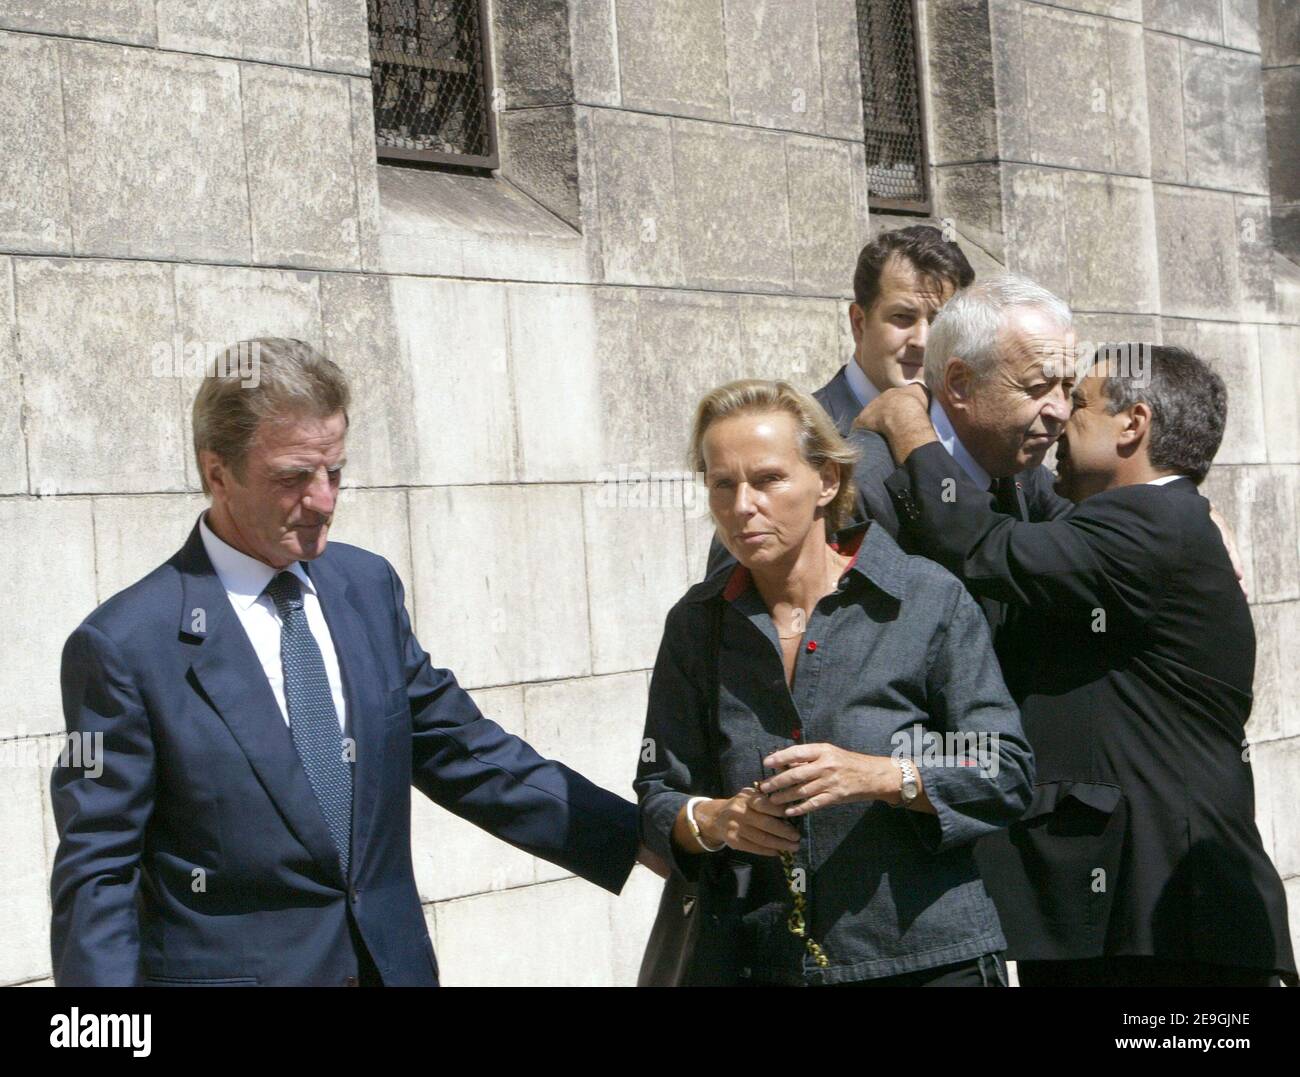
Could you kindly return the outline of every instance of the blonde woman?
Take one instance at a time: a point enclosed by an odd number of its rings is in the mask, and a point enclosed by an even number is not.
[[[931,561],[905,555],[882,528],[868,523],[837,532],[853,507],[853,453],[816,401],[784,382],[748,380],[722,386],[705,396],[697,410],[691,442],[693,465],[703,474],[718,537],[737,562],[692,588],[670,611],[654,672],[637,788],[643,840],[688,879],[720,879],[719,864],[747,865],[732,893],[733,931],[724,948],[736,982],[749,984],[1005,985],[1002,931],[971,854],[973,841],[1016,820],[1029,802],[1034,765],[1017,713],[1001,678],[982,613],[955,578]],[[695,947],[696,960],[720,961],[718,940]]]

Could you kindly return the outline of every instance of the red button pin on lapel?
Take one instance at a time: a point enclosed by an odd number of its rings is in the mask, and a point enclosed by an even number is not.
[[[806,650],[811,653],[816,651],[818,644],[814,641],[809,641],[806,646]]]

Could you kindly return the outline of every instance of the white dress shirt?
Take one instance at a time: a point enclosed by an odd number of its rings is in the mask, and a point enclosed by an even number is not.
[[[269,582],[280,571],[235,549],[216,536],[208,526],[205,513],[200,519],[201,538],[210,561],[257,655],[285,721],[289,723],[281,658],[281,621],[274,602],[264,591]],[[299,561],[287,568],[301,580],[306,620],[320,650],[341,730],[345,728],[346,706],[337,654],[313,583]]]
[[[880,392],[867,377],[857,361],[856,356],[850,356],[846,366],[846,379],[860,406],[864,408],[879,396]]]
[[[990,490],[992,478],[986,470],[978,463],[961,442],[939,400],[935,397],[931,402],[929,415],[937,436],[944,447],[974,482],[983,490]]]
[[[1155,485],[1159,486],[1167,484],[1185,476],[1177,474],[1162,476],[1153,480],[1149,480],[1144,484]]]

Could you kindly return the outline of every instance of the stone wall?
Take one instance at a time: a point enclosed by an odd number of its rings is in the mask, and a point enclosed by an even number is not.
[[[0,903],[12,937],[0,951],[0,983],[48,978],[48,870],[55,846],[46,768],[30,760],[62,729],[57,673],[62,640],[88,611],[174,552],[204,505],[190,451],[191,350],[257,334],[293,335],[322,344],[355,380],[349,471],[334,537],[382,552],[402,575],[419,639],[498,722],[602,783],[630,795],[649,676],[665,610],[702,571],[710,528],[681,482],[630,483],[639,474],[681,475],[691,408],[702,391],[733,376],[787,376],[810,388],[822,384],[850,352],[845,299],[867,222],[854,0],[495,0],[493,23],[503,168],[492,178],[376,165],[364,0],[20,0],[0,8],[0,167],[0,540],[12,553],[0,627],[11,642],[0,670],[0,745],[14,764],[0,788],[0,838],[11,859]],[[988,253],[1062,291],[1095,329],[1194,340],[1222,359],[1234,390],[1234,423],[1212,489],[1246,546],[1261,638],[1257,746],[1261,824],[1285,874],[1300,875],[1300,848],[1282,783],[1300,774],[1300,715],[1282,677],[1300,636],[1295,510],[1300,423],[1296,413],[1295,318],[1273,303],[1261,69],[1253,3],[1078,0],[1074,5],[927,0],[937,207]],[[417,797],[413,849],[417,878],[446,983],[631,983],[660,886],[640,867],[619,899],[518,852]]]

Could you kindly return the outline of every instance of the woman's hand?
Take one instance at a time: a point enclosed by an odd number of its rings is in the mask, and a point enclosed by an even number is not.
[[[729,799],[715,799],[695,805],[695,817],[704,840],[711,845],[724,844],[735,850],[767,856],[778,856],[782,851],[796,852],[799,846],[799,831],[783,818],[785,811],[752,787],[747,787]],[[691,844],[697,846],[692,837]]]
[[[762,782],[759,787],[787,817],[796,817],[831,805],[881,800],[895,806],[901,801],[902,771],[892,758],[854,753],[825,743],[792,746],[772,754],[763,761],[763,767],[782,770],[779,774]]]

